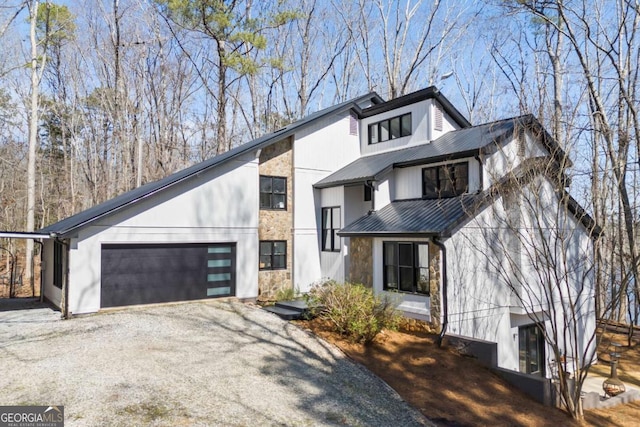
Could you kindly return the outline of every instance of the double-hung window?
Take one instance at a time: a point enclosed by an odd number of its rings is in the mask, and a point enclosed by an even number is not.
[[[468,162],[460,162],[458,163],[428,167],[423,169],[423,197],[428,198],[453,197],[463,194],[468,191]]]
[[[403,114],[403,115],[380,121],[376,123],[370,124],[368,128],[369,132],[369,144],[374,144],[402,137],[411,135],[412,131],[411,117],[411,113]]]
[[[402,242],[384,242],[383,249],[383,286],[385,290],[393,290],[403,292],[429,295],[429,248],[428,243]]]
[[[340,238],[337,234],[341,227],[341,211],[340,207],[328,207],[326,208],[322,208],[322,251],[327,251],[340,252]]]
[[[286,269],[286,253],[287,241],[260,241],[259,256],[259,270],[271,270]]]
[[[287,185],[286,178],[282,177],[264,176],[260,176],[260,209],[265,209],[286,210],[286,191]]]

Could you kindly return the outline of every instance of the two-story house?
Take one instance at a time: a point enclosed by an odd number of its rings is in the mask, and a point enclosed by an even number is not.
[[[95,312],[107,307],[224,297],[255,300],[272,298],[279,288],[294,287],[302,293],[324,278],[361,283],[394,296],[404,314],[429,321],[451,334],[497,344],[498,366],[515,371],[544,374],[549,360],[530,312],[545,312],[558,307],[520,297],[531,290],[527,277],[537,275],[541,266],[526,262],[520,253],[517,272],[513,265],[496,259],[495,248],[503,244],[516,249],[514,240],[489,241],[486,231],[499,230],[497,219],[500,212],[518,220],[523,229],[535,229],[537,216],[521,199],[534,191],[546,211],[557,213],[550,226],[574,232],[566,259],[579,288],[586,289],[580,333],[588,334],[595,325],[592,270],[587,266],[592,254],[595,224],[564,190],[565,154],[531,115],[474,126],[435,88],[431,87],[385,103],[375,92],[313,114],[282,129],[158,181],[150,183],[40,230],[51,238],[44,241],[43,295],[70,314]],[[508,264],[516,280],[510,283],[499,267]]]

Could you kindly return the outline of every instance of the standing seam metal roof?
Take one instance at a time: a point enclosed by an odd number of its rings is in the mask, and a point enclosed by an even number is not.
[[[420,199],[396,201],[387,205],[380,210],[361,217],[341,230],[338,235],[345,236],[353,236],[364,235],[368,236],[381,235],[391,235],[420,234],[438,236],[447,236],[452,226],[469,217],[471,212],[477,208],[479,202],[485,198],[480,194],[470,194],[452,198],[436,199]]]
[[[157,181],[146,184],[133,190],[129,191],[86,210],[41,229],[37,232],[61,235],[65,235],[78,228],[87,225],[99,218],[115,212],[138,201],[186,180],[248,152],[262,148],[290,136],[315,121],[323,117],[353,108],[359,109],[357,104],[367,100],[374,102],[382,102],[382,100],[374,91],[368,94],[314,113],[279,130],[261,137],[239,146],[229,151],[184,169]]]
[[[419,199],[394,201],[376,212],[372,212],[359,218],[338,232],[342,236],[389,236],[420,235],[449,237],[456,228],[488,207],[495,198],[531,182],[533,177],[542,174],[553,181],[558,179],[559,166],[552,157],[529,158],[489,189],[475,194],[465,194],[457,197],[438,199]],[[567,209],[585,228],[592,238],[597,238],[602,234],[602,230],[587,212],[562,188],[557,188],[558,199],[563,201]]]

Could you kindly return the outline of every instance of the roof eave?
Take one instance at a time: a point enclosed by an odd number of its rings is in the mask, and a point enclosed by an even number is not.
[[[0,231],[0,238],[7,238],[30,239],[47,239],[52,238],[52,235],[48,233],[31,232],[9,231]]]
[[[382,231],[360,232],[343,232],[339,231],[337,234],[342,237],[368,237],[372,238],[379,237],[414,237],[418,236],[429,237],[451,237],[440,231],[431,231],[425,230],[423,231]]]
[[[97,214],[86,220],[65,229],[59,229],[51,228],[52,225],[42,228],[47,233],[54,233],[60,236],[67,236],[73,232],[88,225],[93,222],[103,217],[111,215],[161,191],[188,180],[233,159],[248,153],[265,147],[278,140],[288,138],[303,129],[309,126],[314,122],[329,115],[334,115],[357,108],[360,108],[358,104],[368,99],[373,103],[382,102],[382,98],[376,92],[371,92],[367,94],[346,102],[339,108],[327,108],[325,112],[318,115],[312,119],[300,119],[298,125],[294,124],[288,126],[283,129],[256,139],[254,145],[251,141],[238,147],[237,151],[232,150],[217,156],[219,160],[210,164],[203,163],[201,168],[196,168],[189,174],[174,181],[169,181],[167,184],[108,210]],[[265,138],[262,142],[257,143],[261,138]]]

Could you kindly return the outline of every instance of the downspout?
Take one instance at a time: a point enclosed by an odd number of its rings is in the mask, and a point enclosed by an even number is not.
[[[475,156],[475,158],[478,163],[479,171],[479,187],[477,192],[479,193],[483,191],[484,189],[484,182],[483,164],[479,154]]]
[[[62,319],[69,319],[68,303],[69,297],[69,288],[68,284],[69,278],[69,273],[70,245],[63,240],[55,236],[55,241],[63,245],[66,249],[66,256],[64,260],[65,268],[64,279],[62,285],[62,299],[60,308],[62,313]]]
[[[44,302],[44,290],[43,271],[42,267],[44,259],[44,245],[42,241],[36,240],[34,238],[34,243],[36,243],[40,245],[40,294],[39,301],[40,303]]]
[[[445,336],[448,324],[448,301],[447,292],[448,288],[447,283],[447,253],[445,245],[436,238],[433,238],[432,240],[434,244],[440,248],[442,253],[442,304],[443,308],[442,315],[442,327],[437,341],[439,347],[442,347],[444,336]]]
[[[376,182],[373,180],[366,180],[364,185],[369,188],[371,189],[371,206],[369,212],[368,210],[368,215],[369,215],[374,212],[375,212],[375,188],[373,183]]]

